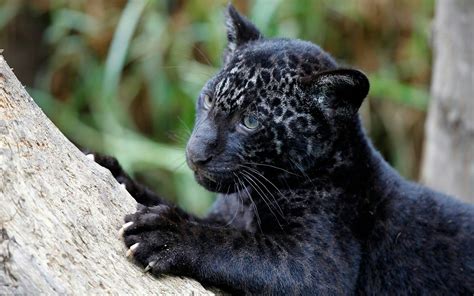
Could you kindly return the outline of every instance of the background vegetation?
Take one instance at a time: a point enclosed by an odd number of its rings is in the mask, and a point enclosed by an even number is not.
[[[57,126],[74,142],[82,146],[117,156],[128,171],[168,198],[197,213],[204,213],[213,197],[197,185],[184,162],[184,144],[193,124],[194,103],[204,82],[214,74],[221,63],[221,52],[225,45],[224,9],[228,0],[167,0],[77,0],[73,1],[59,0],[12,1],[0,0],[0,45],[7,60],[33,97]],[[370,95],[362,110],[365,124],[375,144],[389,161],[406,177],[417,179],[423,139],[423,128],[431,68],[430,29],[434,0],[300,0],[296,1],[268,0],[243,1],[233,0],[234,4],[254,22],[267,37],[280,36],[310,40],[319,44],[341,62],[361,69],[369,74],[372,83]]]

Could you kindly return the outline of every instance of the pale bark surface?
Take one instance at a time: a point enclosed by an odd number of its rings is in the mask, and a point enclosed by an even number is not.
[[[0,55],[0,295],[11,294],[26,294],[30,295],[49,294],[87,295],[92,294],[157,295],[189,295],[212,294],[194,280],[174,277],[154,278],[126,260],[124,245],[117,235],[124,215],[135,210],[135,201],[113,178],[109,172],[84,156],[77,148],[66,139],[35,104],[13,74],[4,59]]]
[[[422,172],[422,179],[424,183],[431,187],[450,194],[469,202],[474,202],[474,0],[437,0],[434,26],[434,68],[431,91],[432,101],[429,110],[426,128],[426,138]]]

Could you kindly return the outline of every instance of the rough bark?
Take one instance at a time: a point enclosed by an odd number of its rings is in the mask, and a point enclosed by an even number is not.
[[[191,279],[172,277],[154,278],[126,260],[124,247],[117,235],[124,215],[135,210],[135,201],[113,178],[109,172],[84,156],[77,148],[66,139],[35,104],[11,71],[4,59],[0,55],[0,294],[26,294],[30,295],[49,294],[72,294],[76,295],[99,294],[130,294],[137,295],[170,294],[182,295],[213,294]]]
[[[434,69],[431,89],[432,101],[430,105],[426,127],[426,138],[421,180],[429,186],[458,197],[469,202],[474,202],[474,0],[437,0],[434,26]]]

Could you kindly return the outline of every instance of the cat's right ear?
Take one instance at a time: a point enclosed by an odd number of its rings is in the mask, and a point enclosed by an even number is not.
[[[263,36],[257,28],[245,17],[240,14],[231,3],[227,6],[226,16],[227,38],[228,42],[227,47],[224,53],[224,62],[227,63],[231,58],[235,50],[240,46],[248,42],[262,38]]]
[[[337,114],[351,117],[356,114],[363,101],[369,92],[370,84],[368,79],[363,72],[353,69],[336,69],[316,73],[307,77],[300,78],[300,82],[312,92],[318,105],[329,114],[337,115]]]

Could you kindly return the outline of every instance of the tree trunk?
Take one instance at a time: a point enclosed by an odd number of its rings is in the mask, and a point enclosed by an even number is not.
[[[79,295],[94,294],[128,294],[141,295],[170,294],[181,295],[212,294],[195,281],[184,278],[170,277],[154,278],[126,260],[124,247],[117,235],[124,215],[135,211],[135,201],[113,178],[110,172],[87,158],[65,138],[34,103],[0,54],[0,295],[11,294],[69,294]]]
[[[474,0],[437,0],[434,27],[434,68],[431,91],[432,101],[429,109],[426,127],[426,138],[422,172],[422,181],[429,186],[460,198],[469,202],[474,202]]]

